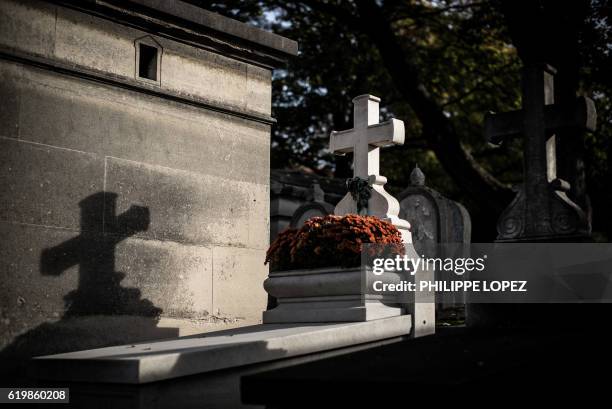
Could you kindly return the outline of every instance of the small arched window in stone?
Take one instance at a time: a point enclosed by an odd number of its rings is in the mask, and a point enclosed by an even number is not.
[[[158,85],[161,85],[161,61],[163,49],[159,43],[152,36],[145,36],[135,40],[135,51],[136,59],[135,76],[137,80]]]

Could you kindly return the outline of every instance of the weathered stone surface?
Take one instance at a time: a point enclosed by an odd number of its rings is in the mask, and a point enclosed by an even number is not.
[[[164,54],[162,60],[162,87],[179,92],[185,92],[212,100],[218,100],[233,106],[269,115],[271,111],[271,70],[250,66],[242,62],[203,50],[196,49],[171,42],[165,39],[159,39],[160,44],[164,47]]]
[[[55,38],[54,58],[73,64],[92,68],[104,72],[122,76],[131,77],[135,76],[134,39],[145,35],[141,32],[97,17],[85,15],[78,11],[60,7],[55,9],[56,19],[54,34]],[[81,50],[92,50],[86,54]]]
[[[130,238],[118,244],[116,251],[116,271],[126,274],[121,286],[139,288],[142,298],[148,299],[158,308],[163,310],[162,315],[166,317],[189,318],[206,320],[211,317],[213,306],[213,287],[212,274],[213,268],[212,249],[208,247],[186,245],[168,241],[146,240],[135,238]]]
[[[12,48],[20,48],[27,52],[47,56],[52,56],[55,45],[55,6],[32,0],[5,0],[0,3],[0,45]]]
[[[269,159],[272,67],[296,52],[296,43],[200,10],[191,17],[202,20],[191,23],[171,17],[188,6],[177,0],[170,9],[160,2],[142,2],[142,7],[124,10],[124,4],[97,2],[57,2],[1,0],[0,5],[0,94],[3,102],[0,117],[0,231],[5,239],[0,244],[0,367],[6,369],[5,360],[40,352],[48,353],[176,335],[183,327],[202,331],[259,322],[266,299],[261,284],[268,270],[263,264],[269,233]],[[159,82],[136,78],[137,40],[144,38],[162,47]],[[213,30],[227,25],[234,35]],[[253,38],[242,38],[239,34],[250,33]]]
[[[102,86],[22,67],[11,63],[0,62],[0,70],[7,82],[6,91],[10,95],[18,95],[22,103],[18,112],[20,128],[19,137],[25,140],[62,147],[207,174],[248,182],[267,184],[269,179],[269,126],[195,108],[177,105],[161,99]]]
[[[41,318],[32,328],[15,337],[13,341],[0,352],[0,360],[3,364],[0,368],[0,375],[5,379],[13,379],[17,368],[32,356],[64,352],[115,345],[119,345],[131,342],[140,342],[177,337],[181,332],[179,326],[186,328],[190,323],[186,320],[172,322],[174,326],[165,327],[160,325],[158,318],[129,315],[88,315],[60,319],[49,317]]]
[[[151,217],[151,224],[148,230],[138,233],[140,237],[197,244],[221,244],[266,249],[268,227],[267,218],[261,216],[267,212],[268,189],[264,186],[237,182],[216,177],[111,158],[106,159],[106,189],[119,194],[118,211],[120,212],[135,204],[148,207]],[[114,227],[110,226],[111,231],[117,231]]]
[[[78,283],[78,266],[72,266],[60,276],[45,276],[40,273],[40,255],[45,248],[57,245],[77,235],[74,231],[59,229],[48,229],[43,227],[22,225],[0,222],[0,233],[4,239],[0,241],[0,258],[2,262],[0,273],[0,308],[2,331],[0,331],[0,350],[7,346],[15,336],[31,329],[49,318],[59,319],[65,311],[63,296],[69,291],[77,287]]]
[[[425,176],[417,165],[411,174],[411,185],[398,194],[401,209],[400,216],[411,222],[413,243],[418,253],[431,257],[446,257],[441,252],[440,244],[451,243],[470,243],[471,237],[471,221],[470,216],[464,206],[443,196],[438,192],[425,185]]]
[[[32,369],[37,378],[64,381],[81,381],[117,383],[145,383],[228,368],[233,368],[256,363],[272,361],[407,335],[411,330],[411,316],[401,316],[391,318],[359,323],[341,324],[311,324],[261,325],[172,340],[97,349],[43,357],[34,360]]]
[[[516,196],[500,216],[497,223],[497,242],[587,242],[591,240],[591,227],[589,218],[583,209],[568,196],[571,186],[564,180],[557,177],[557,136],[554,132],[562,130],[561,135],[579,139],[577,133],[596,130],[596,112],[594,102],[588,98],[583,97],[568,103],[568,89],[561,93],[561,103],[556,102],[555,78],[556,68],[532,59],[533,53],[518,50],[523,59],[522,80],[522,110],[485,115],[484,133],[491,143],[500,144],[509,138],[522,135],[524,168],[523,182],[516,187]],[[466,325],[472,327],[541,328],[547,325],[557,326],[561,322],[567,328],[576,328],[590,321],[586,312],[577,305],[564,305],[572,308],[565,313],[559,313],[560,306],[554,305],[554,313],[550,309],[553,305],[519,304],[498,304],[470,303],[468,298]],[[571,93],[572,97],[575,93],[573,82],[569,81]],[[570,161],[578,160],[576,155]]]
[[[259,67],[250,65],[247,68],[247,85],[246,108],[250,111],[268,113],[272,111],[272,98],[271,73],[269,70]]]
[[[135,0],[135,2],[159,12],[167,14],[208,28],[223,33],[227,36],[239,38],[281,52],[293,55],[297,55],[297,43],[294,41],[273,33],[265,31],[249,25],[243,24],[237,21],[192,5],[184,1]]]
[[[335,268],[328,268],[271,272],[264,284],[266,291],[277,300],[278,305],[273,309],[265,311],[263,317],[263,322],[267,324],[305,322],[317,323],[324,322],[350,322],[369,321],[404,315],[403,307],[400,303],[385,302],[379,294],[364,293],[364,289],[370,289],[372,276],[358,267],[349,269]],[[401,279],[400,275],[389,272],[377,278],[386,283],[398,283]]]
[[[187,377],[168,382],[155,382],[147,384],[112,384],[70,383],[70,404],[76,407],[92,407],[92,404],[99,402],[114,409],[149,409],[193,406],[198,407],[204,401],[207,409],[252,408],[252,405],[244,404],[242,400],[241,386],[243,377],[269,370],[289,367],[342,355],[351,354],[355,352],[401,342],[402,337],[388,339],[347,347],[245,366]],[[42,381],[41,386],[46,384]]]
[[[443,196],[438,192],[425,185],[425,176],[417,165],[410,174],[410,185],[398,194],[401,209],[400,216],[410,222],[414,247],[419,255],[444,258],[457,256],[448,245],[453,243],[468,245],[471,240],[471,218],[464,206]],[[464,317],[465,307],[465,296],[461,293],[452,293],[436,299],[437,317],[443,319],[447,318],[456,319]],[[441,279],[440,272],[435,272],[434,277]]]
[[[267,275],[268,269],[263,263],[265,259],[265,248],[259,249],[243,249],[231,247],[213,247],[213,315],[223,318],[251,323],[261,322],[261,313],[266,309],[267,301],[267,295],[263,288],[263,283]],[[261,240],[265,243],[266,237],[262,235]]]
[[[0,220],[16,223],[23,223],[65,228],[76,230],[80,229],[79,201],[83,198],[102,190],[104,177],[104,163],[98,156],[87,153],[23,142],[18,140],[0,139]],[[93,230],[102,231],[102,224],[88,227]],[[75,179],[73,175],[80,175]]]
[[[12,86],[2,70],[0,68],[0,94],[4,98],[2,110],[0,110],[0,123],[4,125],[0,130],[0,138],[17,138],[19,134],[19,115],[21,103],[21,98],[19,93],[13,92]]]
[[[239,109],[269,115],[271,110],[271,73],[269,69],[256,67],[244,62],[150,33],[77,11],[33,1],[15,2],[8,0],[0,4],[0,24],[4,30],[0,32],[0,45],[51,58],[61,62],[130,79],[136,78],[135,61],[135,40],[148,35],[161,45],[164,51],[161,60],[159,84],[161,88],[187,95],[192,95]]]
[[[570,188],[567,182],[557,177],[556,160],[556,137],[552,132],[559,129],[580,129],[594,131],[596,124],[596,115],[594,102],[587,98],[582,98],[575,104],[567,106],[554,105],[554,77],[557,71],[550,65],[528,62],[523,69],[522,94],[522,110],[500,114],[489,114],[485,119],[485,133],[492,143],[500,144],[506,138],[520,134],[524,136],[524,182],[517,187],[516,197],[503,212],[498,221],[498,241],[516,242],[521,241],[588,241],[591,233],[591,226],[584,211],[566,195]]]
[[[89,248],[83,256],[92,258],[94,262],[73,263],[65,269],[49,274],[47,270],[53,270],[53,266],[45,265],[44,251],[61,245],[80,236],[78,232],[32,226],[0,223],[1,235],[12,239],[0,242],[0,254],[4,266],[0,273],[0,309],[2,317],[0,324],[3,328],[0,349],[7,345],[12,337],[33,329],[47,318],[66,319],[66,315],[77,316],[87,311],[79,311],[78,293],[88,293],[88,311],[102,315],[112,312],[122,315],[148,315],[141,308],[147,305],[163,316],[207,320],[211,319],[213,282],[212,277],[212,249],[198,246],[187,246],[175,243],[131,238],[120,242],[111,256],[104,252],[103,244],[94,245],[110,238],[97,233],[82,245]],[[95,294],[83,287],[92,281],[92,275],[102,275],[120,280],[117,284],[95,289]],[[96,278],[101,284],[104,278]],[[140,302],[146,300],[146,305]]]

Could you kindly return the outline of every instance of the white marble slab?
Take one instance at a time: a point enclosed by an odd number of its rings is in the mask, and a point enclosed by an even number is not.
[[[140,384],[258,363],[267,362],[378,341],[411,334],[412,320],[410,314],[396,317],[364,322],[313,324],[264,324],[174,339],[110,347],[53,355],[38,357],[32,360],[31,375],[39,379],[78,382],[98,382]]]

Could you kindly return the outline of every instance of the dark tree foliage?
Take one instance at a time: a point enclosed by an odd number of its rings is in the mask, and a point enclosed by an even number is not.
[[[513,197],[510,187],[522,180],[522,157],[520,140],[494,149],[482,137],[482,116],[489,111],[500,112],[520,108],[520,60],[517,50],[520,29],[509,30],[508,9],[501,0],[451,0],[422,1],[398,0],[308,0],[295,2],[274,0],[247,1],[230,0],[221,2],[195,2],[213,11],[257,25],[298,41],[301,54],[274,75],[273,110],[278,122],[273,135],[272,166],[278,168],[300,168],[322,174],[346,177],[350,175],[350,157],[335,157],[326,150],[330,131],[352,127],[352,97],[369,92],[383,98],[381,120],[391,116],[404,120],[406,127],[406,145],[382,151],[381,172],[390,179],[390,191],[399,190],[408,183],[408,176],[416,162],[425,171],[428,185],[467,205],[474,222],[474,240],[492,240],[495,235],[494,227],[497,216]],[[609,234],[612,228],[605,211],[612,203],[611,133],[610,71],[611,35],[608,3],[602,0],[572,2],[581,13],[579,22],[570,26],[564,42],[573,35],[577,38],[574,59],[580,72],[577,91],[593,96],[597,103],[599,128],[596,135],[586,135],[584,157],[586,181],[593,208],[594,229]],[[525,13],[543,13],[551,21],[555,21],[559,2],[538,0],[524,3]]]

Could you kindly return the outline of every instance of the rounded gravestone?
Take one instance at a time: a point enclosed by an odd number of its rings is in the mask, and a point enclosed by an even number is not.
[[[410,222],[411,226],[413,242],[416,249],[419,255],[427,255],[431,256],[437,253],[437,245],[440,241],[439,232],[439,211],[438,204],[435,197],[430,189],[424,187],[425,181],[425,176],[417,165],[410,175],[411,186],[402,192],[398,197],[400,205],[400,217]]]
[[[312,188],[312,201],[304,204],[299,207],[294,211],[290,224],[290,228],[299,228],[303,226],[305,222],[313,217],[322,217],[333,213],[335,207],[325,201],[325,193],[321,188],[319,184],[315,182]]]
[[[469,244],[471,237],[471,222],[469,214],[462,205],[443,196],[438,192],[425,185],[425,176],[417,165],[410,175],[410,185],[398,195],[400,206],[400,217],[409,221],[412,228],[413,244],[419,255],[431,258],[436,257],[444,258],[453,254],[446,254],[453,251],[454,246],[445,246],[445,244]],[[437,303],[437,312],[441,318],[451,318],[463,315],[465,299],[461,293],[454,296],[440,298]],[[458,249],[466,249],[462,245]],[[436,277],[440,276],[439,272],[436,272]]]
[[[289,227],[295,228],[299,228],[303,226],[305,222],[313,217],[317,217],[318,216],[322,217],[333,213],[334,207],[333,205],[326,203],[310,202],[300,206],[294,213]]]

